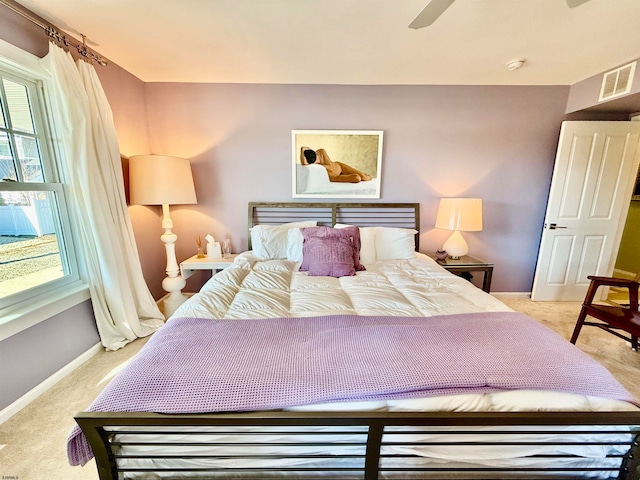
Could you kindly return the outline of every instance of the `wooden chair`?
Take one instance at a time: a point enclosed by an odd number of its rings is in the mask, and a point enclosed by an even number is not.
[[[591,281],[570,342],[575,344],[583,325],[596,326],[631,343],[633,350],[638,351],[638,338],[640,334],[640,314],[638,310],[638,290],[640,283],[640,271],[633,280],[609,277],[587,276]],[[612,286],[629,289],[629,305],[602,305],[593,303],[597,289],[601,286]],[[599,320],[599,322],[585,322],[587,315]],[[622,335],[620,330],[630,334],[630,336]]]

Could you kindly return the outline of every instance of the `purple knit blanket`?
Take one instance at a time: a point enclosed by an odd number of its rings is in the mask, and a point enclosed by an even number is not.
[[[261,410],[329,402],[395,399],[522,389],[543,389],[631,401],[635,400],[605,368],[558,335],[531,318],[518,313],[476,313],[431,317],[388,317],[332,316],[254,320],[216,320],[189,318],[173,319],[156,332],[131,363],[111,382],[91,405],[88,411],[184,413]],[[68,461],[73,465],[84,464],[94,456],[81,430],[77,426],[70,434],[67,444]]]

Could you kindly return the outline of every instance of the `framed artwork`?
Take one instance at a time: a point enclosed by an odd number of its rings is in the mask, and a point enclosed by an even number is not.
[[[340,130],[292,130],[292,197],[297,198],[380,198],[383,136],[383,132],[378,130],[364,131]]]

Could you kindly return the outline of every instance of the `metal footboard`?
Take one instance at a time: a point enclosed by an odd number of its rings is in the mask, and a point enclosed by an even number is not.
[[[357,479],[400,478],[538,479],[545,478],[616,478],[624,480],[640,480],[640,412],[431,413],[347,412],[258,412],[231,414],[164,415],[149,413],[110,413],[82,412],[75,418],[92,446],[101,480],[118,480],[128,478],[323,478]],[[415,448],[455,449],[456,457],[463,459],[469,450],[480,447],[503,449],[524,446],[545,447],[546,453],[527,457],[523,465],[475,465],[466,461],[431,462],[424,456],[415,454]],[[577,447],[604,447],[613,453],[583,461],[580,456],[570,452]]]

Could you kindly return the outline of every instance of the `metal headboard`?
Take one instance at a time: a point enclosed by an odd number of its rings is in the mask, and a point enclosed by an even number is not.
[[[319,226],[332,226],[336,223],[342,223],[364,227],[379,226],[403,228],[411,228],[420,231],[420,220],[419,203],[306,203],[284,202],[277,203],[259,202],[250,202],[248,208],[248,228],[258,225],[279,225],[284,223],[308,220],[316,220]],[[419,247],[419,232],[415,240],[416,252]],[[251,236],[249,235],[249,248],[251,248]]]

